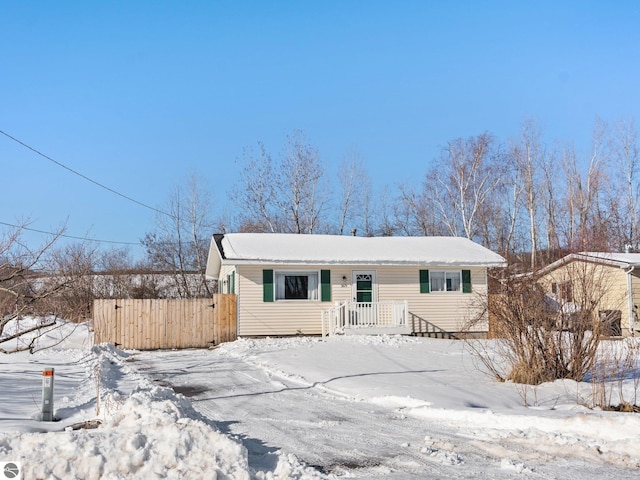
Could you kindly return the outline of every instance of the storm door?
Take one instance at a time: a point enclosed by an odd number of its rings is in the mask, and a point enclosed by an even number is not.
[[[356,324],[376,324],[376,314],[375,316],[376,309],[374,304],[377,300],[376,289],[376,271],[354,271],[352,272],[353,282],[353,301],[356,302],[351,321]]]

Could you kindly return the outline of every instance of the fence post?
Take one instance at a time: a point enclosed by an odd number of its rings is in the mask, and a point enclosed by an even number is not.
[[[41,421],[54,421],[53,412],[53,401],[54,379],[54,368],[46,368],[42,373],[42,408]]]
[[[343,309],[342,310],[340,302],[336,301],[334,303],[333,315],[332,313],[330,320],[329,334],[332,336],[336,334],[336,330],[340,327],[341,323],[341,317]]]

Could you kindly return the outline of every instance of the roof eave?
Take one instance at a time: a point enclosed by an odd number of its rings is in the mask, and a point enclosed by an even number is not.
[[[210,244],[205,273],[205,278],[211,280],[217,280],[219,277],[220,269],[224,259],[224,255],[221,249],[221,244],[220,246],[222,235],[213,235]]]
[[[315,260],[294,260],[272,259],[243,259],[225,258],[220,262],[224,265],[276,265],[307,266],[317,265],[346,266],[404,266],[427,267],[466,267],[489,268],[503,268],[507,266],[507,262],[502,262],[498,261],[494,262],[446,262],[428,261],[424,262],[408,261],[396,261],[392,260],[388,261],[383,260],[377,261],[364,260],[360,261],[337,261]]]
[[[536,272],[536,275],[545,275],[562,266],[574,261],[581,261],[625,269],[632,268],[640,268],[640,263],[633,263],[589,255],[582,253],[572,253],[550,264]]]

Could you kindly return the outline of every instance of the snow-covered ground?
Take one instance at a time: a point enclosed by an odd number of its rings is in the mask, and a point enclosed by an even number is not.
[[[591,384],[563,381],[534,388],[496,382],[479,372],[462,342],[406,337],[354,337],[241,340],[210,350],[124,352],[107,345],[92,347],[88,327],[64,324],[61,331],[52,332],[46,341],[55,344],[61,332],[69,336],[61,345],[32,354],[0,355],[0,462],[20,462],[25,479],[71,478],[140,479],[152,478],[299,479],[350,477],[377,478],[636,478],[640,473],[640,418],[639,414],[607,412],[587,408],[593,394]],[[42,369],[55,367],[55,412],[58,422],[40,422]],[[611,384],[613,398],[622,389],[625,400],[634,401],[637,385],[631,377]],[[78,428],[79,423],[99,419],[99,428]]]

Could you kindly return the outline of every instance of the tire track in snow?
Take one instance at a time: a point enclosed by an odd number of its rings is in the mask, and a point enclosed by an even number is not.
[[[221,354],[218,350],[202,351],[140,352],[138,356],[145,368],[156,380],[174,387],[177,391],[196,385],[191,400],[195,409],[216,423],[222,431],[242,441],[249,453],[249,464],[258,471],[273,470],[274,452],[293,454],[300,460],[327,474],[365,478],[411,479],[416,478],[513,478],[514,474],[525,473],[527,478],[555,478],[556,469],[545,473],[544,464],[562,459],[534,455],[530,446],[514,441],[502,447],[491,444],[491,439],[472,438],[457,426],[447,426],[442,422],[405,416],[402,412],[335,394],[323,384],[311,385],[302,379],[292,378],[255,363],[248,358]],[[567,461],[566,479],[609,478],[615,472],[610,467]]]
[[[193,352],[164,352],[160,356],[148,351],[137,354],[146,372],[162,383],[174,386],[178,391],[189,384],[203,385],[203,377],[208,377],[209,391],[198,393],[191,397],[194,408],[218,424],[222,430],[240,439],[248,449],[253,469],[268,470],[269,454],[279,450],[296,455],[298,459],[328,474],[391,478],[400,473],[402,478],[423,478],[427,473],[433,478],[462,478],[455,470],[448,472],[437,457],[410,446],[423,443],[425,429],[420,423],[378,406],[337,397],[307,385],[281,377],[274,378],[274,374],[238,358],[218,357],[213,350],[204,362],[197,357],[185,371],[185,357],[193,356]],[[179,360],[180,369],[172,368],[172,357]]]

